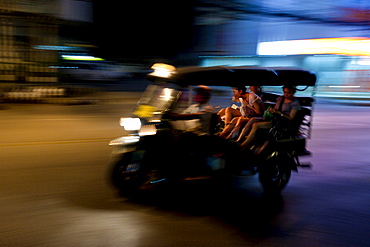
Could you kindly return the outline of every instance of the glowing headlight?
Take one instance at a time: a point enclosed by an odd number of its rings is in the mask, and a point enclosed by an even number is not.
[[[154,70],[155,71],[149,74],[158,77],[167,78],[171,77],[175,72],[176,74],[176,69],[174,66],[166,64],[160,63],[156,63],[150,68]]]
[[[125,127],[123,128],[127,131],[135,131],[140,130],[141,126],[141,122],[139,118],[121,118],[120,121],[120,126]]]

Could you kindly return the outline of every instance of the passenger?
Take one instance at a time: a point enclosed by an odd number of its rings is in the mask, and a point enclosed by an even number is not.
[[[229,123],[231,119],[235,116],[241,116],[240,111],[240,107],[234,104],[233,106],[226,108],[221,109],[217,114],[218,116]],[[260,86],[250,86],[249,90],[254,93],[262,99],[263,102],[263,94]],[[238,98],[233,97],[232,100],[232,101],[236,102],[240,102],[240,99]],[[229,114],[231,114],[231,118],[230,115],[228,119],[226,119],[226,109],[228,111],[228,115]],[[246,91],[243,86],[242,88],[241,86],[242,90]],[[232,111],[234,110],[238,111],[236,112]],[[230,109],[231,108],[233,109]]]
[[[197,103],[191,105],[180,114],[171,114],[171,117],[175,120],[188,120],[184,122],[185,126],[185,130],[190,131],[196,132],[199,134],[210,134],[210,128],[212,116],[214,112],[214,107],[208,103],[211,97],[212,90],[207,86],[202,85],[195,89],[196,93],[194,99]]]
[[[230,124],[231,120],[235,117],[239,117],[241,116],[240,109],[241,108],[234,104],[230,107],[224,108],[220,110],[217,114],[220,118],[224,120],[225,124],[225,126]],[[232,101],[236,102],[240,102],[240,99],[235,97],[233,94]],[[246,91],[245,87],[240,90],[242,90]]]
[[[278,97],[275,107],[271,108],[271,112],[276,114],[280,114],[280,115],[288,120],[292,121],[298,112],[301,108],[298,100],[294,96],[296,89],[291,86],[283,86],[284,96]],[[243,150],[249,148],[251,143],[254,139],[256,135],[257,129],[269,129],[273,126],[270,121],[255,122],[259,119],[256,119],[249,122],[245,128],[250,128],[250,132],[248,136],[244,142],[242,142],[241,146]],[[241,134],[247,134],[248,130]],[[238,139],[240,141],[242,137]]]
[[[256,113],[256,117],[250,118],[240,117],[237,122],[234,128],[231,132],[227,138],[228,139],[236,139],[239,135],[240,129],[241,129],[252,120],[261,119],[262,119],[262,113],[264,112],[265,108],[262,97],[263,97],[263,94],[260,86],[250,86],[249,90],[258,96],[259,96],[261,100],[258,101],[259,107],[261,110],[257,115]]]
[[[250,86],[249,90],[254,93],[261,98],[262,101],[264,101],[263,96],[263,94],[261,86],[257,86],[253,85],[254,86]]]
[[[233,95],[233,99],[239,99],[242,104],[239,111],[230,107],[226,108],[225,115],[226,115],[225,122],[225,129],[221,132],[220,137],[225,138],[234,138],[238,136],[240,130],[248,121],[251,117],[258,116],[262,116],[264,109],[264,105],[260,97],[255,94],[256,93],[250,92],[246,92],[246,88],[244,87],[236,87],[232,89]],[[258,91],[259,86],[250,86],[251,91]]]

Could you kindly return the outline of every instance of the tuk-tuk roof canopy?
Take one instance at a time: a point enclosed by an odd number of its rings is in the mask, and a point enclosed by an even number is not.
[[[281,67],[264,67],[242,66],[231,67],[227,66],[199,67],[196,66],[192,67],[181,67],[168,74],[166,77],[159,76],[154,73],[149,74],[148,78],[153,81],[159,78],[184,86],[189,85],[199,85],[201,84],[215,86],[235,86],[242,85],[279,86],[283,85],[302,86],[314,86],[316,82],[316,78],[315,74],[309,71],[295,68]]]

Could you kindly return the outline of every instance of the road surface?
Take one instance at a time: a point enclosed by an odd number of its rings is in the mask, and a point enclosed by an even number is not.
[[[306,160],[313,162],[313,168],[294,173],[281,198],[271,200],[264,198],[257,176],[237,179],[224,188],[204,186],[191,188],[141,200],[135,200],[119,197],[106,180],[111,149],[107,144],[110,139],[120,136],[124,132],[118,124],[119,117],[129,114],[132,103],[104,104],[77,106],[8,104],[0,112],[0,121],[2,142],[0,146],[0,219],[0,246],[133,246],[137,247],[160,246],[348,246],[368,246],[370,242],[370,163],[369,159],[370,127],[370,108],[332,104],[316,104],[312,137],[307,145],[314,155]]]

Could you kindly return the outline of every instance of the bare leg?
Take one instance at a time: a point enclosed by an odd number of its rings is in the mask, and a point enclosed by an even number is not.
[[[269,122],[258,122],[253,124],[252,129],[246,140],[241,144],[242,149],[245,150],[249,147],[251,143],[254,139],[256,135],[258,129],[267,129],[271,128],[271,123]]]
[[[241,115],[240,111],[232,108],[231,107],[227,107],[225,111],[225,124],[229,124],[234,117],[240,117]]]
[[[235,126],[239,118],[240,117],[235,117],[237,118],[233,118],[230,123],[227,124],[224,129],[220,134],[219,136],[223,138],[226,138],[228,136]]]
[[[233,139],[237,137],[238,137],[241,127],[242,128],[247,124],[250,119],[250,118],[239,117],[237,122],[236,125],[227,138],[228,139]]]
[[[259,122],[263,119],[262,118],[256,117],[252,118],[251,118],[242,130],[240,134],[238,140],[237,138],[237,142],[241,141],[243,138],[249,134],[251,130],[254,123]]]
[[[224,116],[226,112],[226,108],[224,108],[220,110],[217,114],[219,117],[223,117]]]

